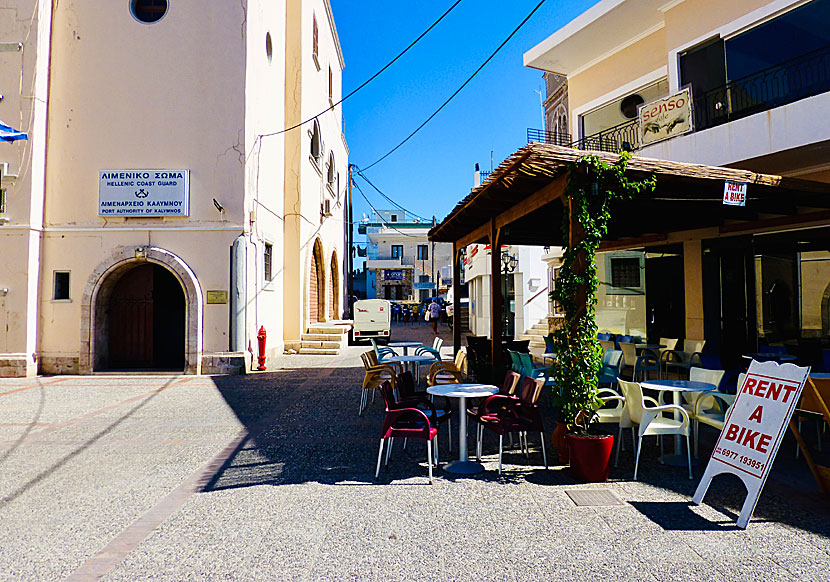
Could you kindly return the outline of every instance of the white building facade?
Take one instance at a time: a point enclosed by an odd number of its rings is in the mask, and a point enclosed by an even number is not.
[[[433,224],[402,210],[380,210],[359,224],[359,234],[366,234],[366,268],[369,278],[375,284],[367,289],[368,298],[420,301],[432,296],[444,296],[452,283],[452,244],[435,243],[428,241],[427,234]]]
[[[241,5],[213,0],[141,0],[101,3],[46,3],[33,0],[4,0],[0,5],[28,18],[0,20],[2,39],[20,43],[20,50],[0,51],[1,119],[29,133],[29,141],[2,145],[4,205],[0,209],[0,324],[0,374],[9,375],[155,369],[195,373],[228,371],[245,365],[249,346],[256,350],[258,329],[267,330],[269,356],[297,344],[309,323],[341,318],[343,302],[343,207],[348,151],[341,130],[340,82],[343,60],[328,0],[251,0]],[[288,132],[282,130],[323,111],[316,122]]]

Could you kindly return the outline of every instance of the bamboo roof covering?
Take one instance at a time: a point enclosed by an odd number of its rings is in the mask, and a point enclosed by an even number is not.
[[[736,169],[639,157],[634,155],[629,162],[628,171],[634,178],[654,174],[658,180],[654,192],[637,198],[613,203],[607,241],[639,239],[692,229],[717,227],[724,233],[752,230],[775,224],[830,222],[830,184]],[[484,229],[494,217],[500,217],[503,244],[560,245],[563,210],[561,195],[569,165],[590,154],[609,164],[619,160],[619,155],[604,152],[579,150],[549,144],[533,143],[520,149],[503,161],[482,184],[471,191],[442,222],[430,230],[429,237],[433,241],[470,243],[485,240]],[[724,180],[748,183],[746,207],[723,205]],[[539,197],[547,188],[548,196],[543,200]],[[524,205],[532,206],[532,211],[522,211]]]

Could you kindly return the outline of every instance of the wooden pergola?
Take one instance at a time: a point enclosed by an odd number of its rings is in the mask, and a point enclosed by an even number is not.
[[[830,225],[830,184],[727,168],[635,157],[628,163],[628,172],[634,179],[654,175],[657,181],[656,189],[647,195],[612,203],[608,235],[599,250],[619,250],[664,244],[687,231],[707,232],[706,238]],[[460,313],[460,253],[471,243],[491,244],[490,287],[490,338],[501,338],[503,334],[500,247],[506,245],[563,246],[561,228],[567,207],[563,197],[570,166],[588,153],[609,164],[619,160],[619,155],[594,151],[590,152],[546,144],[532,143],[516,152],[499,165],[482,184],[471,191],[442,222],[429,231],[429,240],[453,243],[454,313]],[[723,205],[724,184],[726,180],[748,183],[746,205],[742,207]],[[501,360],[500,342],[492,341],[494,365]],[[461,346],[461,330],[457,324],[453,329],[455,351]]]

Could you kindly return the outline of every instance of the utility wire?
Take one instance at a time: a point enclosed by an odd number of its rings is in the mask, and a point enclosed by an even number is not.
[[[501,50],[530,19],[535,13],[547,0],[541,0],[536,6],[528,15],[499,46],[453,94],[420,125],[401,142],[381,157],[364,168],[363,171],[368,170],[379,163],[384,160],[410,140],[462,91],[477,75]]]
[[[261,134],[260,137],[264,137],[278,135],[298,128],[312,121],[341,104],[366,86],[390,67],[421,40],[460,4],[462,0],[456,0],[441,16],[402,51],[378,71],[360,85],[338,101],[318,114],[292,126],[276,132]]]
[[[400,234],[404,236],[416,238],[423,238],[418,235],[413,235],[402,231],[397,228],[392,224],[388,222],[384,219],[382,214],[374,207],[360,187],[355,181],[354,184],[358,191],[370,207],[377,215],[383,224],[388,227],[396,231]]]
[[[411,215],[427,222],[432,220],[417,214],[407,209],[388,196],[370,181],[354,164],[355,174],[359,176],[364,180],[376,191],[389,202],[399,209]]]

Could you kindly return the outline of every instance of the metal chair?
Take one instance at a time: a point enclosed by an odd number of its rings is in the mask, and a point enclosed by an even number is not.
[[[360,355],[365,369],[365,373],[362,387],[362,391],[358,414],[361,417],[366,407],[368,399],[368,390],[373,390],[372,397],[372,402],[374,402],[374,390],[380,389],[381,385],[385,382],[390,382],[394,390],[395,387],[397,370],[389,364],[381,364],[377,361],[375,351],[369,351]]]

